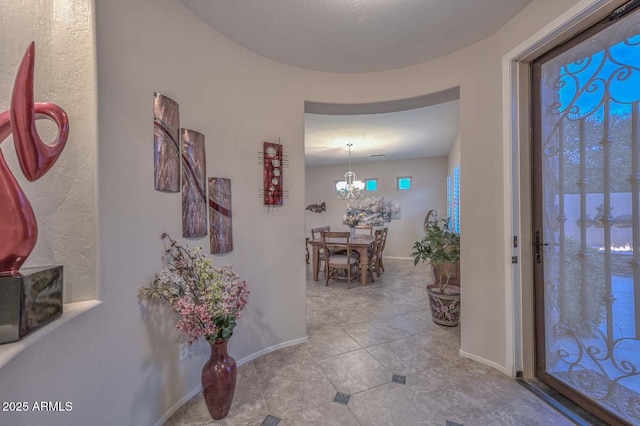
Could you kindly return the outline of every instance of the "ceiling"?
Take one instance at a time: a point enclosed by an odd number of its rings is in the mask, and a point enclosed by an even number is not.
[[[515,15],[529,4],[530,0],[249,0],[179,0],[216,30],[238,44],[272,60],[298,67],[320,71],[343,73],[374,72],[418,64],[453,52],[493,34]],[[459,100],[447,100],[393,112],[362,114],[358,111],[337,115],[325,111],[321,114],[305,114],[305,160],[307,166],[348,163],[347,143],[352,143],[352,162],[374,161],[447,155],[457,135],[459,115]],[[370,156],[385,153],[383,158]]]
[[[345,73],[373,72],[413,65],[445,55],[476,42],[494,33],[516,14],[529,4],[530,0],[269,0],[180,0],[190,9],[216,30],[235,42],[263,56],[286,64],[314,70]]]
[[[348,163],[348,150],[347,143],[352,143],[351,154],[351,162],[394,160],[440,156],[446,156],[457,136],[459,117],[459,99],[428,106],[402,111],[377,114],[343,115],[305,114],[305,166],[320,166]],[[371,157],[382,153],[385,157]]]

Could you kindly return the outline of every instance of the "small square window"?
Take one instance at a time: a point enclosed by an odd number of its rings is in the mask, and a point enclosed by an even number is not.
[[[412,178],[410,177],[398,177],[397,180],[397,186],[398,190],[410,190],[411,188],[411,182]]]
[[[377,178],[373,178],[375,179],[365,179],[365,190],[368,191],[377,191],[378,189],[378,183]]]

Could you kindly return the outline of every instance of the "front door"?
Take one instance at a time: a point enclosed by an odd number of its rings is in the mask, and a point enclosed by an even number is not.
[[[533,186],[535,263],[534,268],[536,319],[536,374],[543,381],[611,424],[640,424],[640,53],[640,10],[624,14],[619,12],[534,61],[532,72],[533,122]]]

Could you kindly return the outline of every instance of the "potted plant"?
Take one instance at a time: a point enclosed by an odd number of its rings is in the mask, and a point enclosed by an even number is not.
[[[169,246],[165,251],[165,266],[148,287],[140,288],[140,294],[143,298],[163,300],[179,317],[176,328],[188,335],[190,343],[204,337],[211,346],[211,356],[202,369],[201,380],[205,402],[212,418],[217,420],[225,417],[229,411],[235,390],[237,371],[235,359],[227,353],[227,344],[240,317],[240,311],[247,305],[249,292],[247,285],[229,265],[214,267],[210,259],[205,255],[200,247],[190,248],[173,239],[165,233],[161,238],[168,240]]]
[[[425,233],[421,240],[415,242],[413,248],[414,265],[421,261],[429,263],[433,268],[436,282],[427,286],[433,322],[441,325],[454,326],[458,324],[460,312],[460,291],[459,282],[451,282],[452,276],[458,277],[460,254],[460,235],[449,228],[449,220],[445,219],[438,220],[435,211],[430,211],[424,224]]]

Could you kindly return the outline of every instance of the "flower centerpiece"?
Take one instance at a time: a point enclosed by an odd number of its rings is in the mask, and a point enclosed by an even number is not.
[[[354,228],[358,225],[363,221],[365,216],[365,212],[357,209],[348,208],[344,214],[342,223],[346,225],[350,228]]]
[[[235,389],[237,374],[236,361],[227,353],[227,343],[233,332],[242,310],[247,305],[249,292],[247,284],[229,265],[214,267],[211,260],[205,255],[200,247],[191,249],[163,233],[162,238],[170,243],[165,252],[165,266],[148,287],[140,288],[140,295],[145,298],[163,300],[181,317],[175,327],[188,335],[190,344],[204,336],[211,346],[211,357],[203,366],[201,378],[206,405],[212,418],[217,420],[223,418],[228,414]]]

